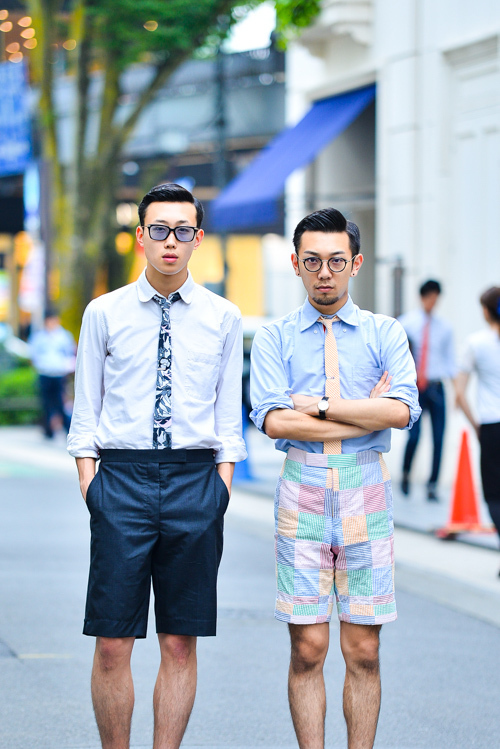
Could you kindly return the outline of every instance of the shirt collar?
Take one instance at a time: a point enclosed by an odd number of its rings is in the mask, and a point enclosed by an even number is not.
[[[344,323],[355,326],[359,326],[358,315],[358,309],[354,303],[349,295],[346,303],[335,313]],[[301,310],[301,317],[300,330],[303,332],[314,324],[318,319],[321,313],[310,303],[307,297]]]
[[[156,295],[162,296],[158,291],[153,288],[147,279],[146,274],[146,269],[143,270],[136,283],[139,301],[144,302],[148,302]],[[188,271],[188,277],[182,286],[177,291],[184,302],[188,304],[192,301],[195,288],[195,283],[189,270]]]

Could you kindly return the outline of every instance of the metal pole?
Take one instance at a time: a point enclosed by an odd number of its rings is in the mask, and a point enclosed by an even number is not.
[[[227,122],[226,113],[226,90],[225,67],[225,58],[220,45],[219,46],[216,61],[215,81],[216,85],[215,98],[215,103],[216,113],[215,124],[217,135],[217,145],[216,158],[214,164],[214,184],[221,191],[227,184],[226,133]],[[227,259],[227,234],[223,229],[220,233],[221,250],[223,263],[223,270],[222,293],[224,297],[227,293],[227,281],[229,269]]]
[[[396,318],[402,314],[403,310],[403,288],[404,266],[401,258],[397,257],[395,261],[395,265],[393,269],[393,316]]]

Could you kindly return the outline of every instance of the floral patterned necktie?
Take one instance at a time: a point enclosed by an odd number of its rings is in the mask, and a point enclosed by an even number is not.
[[[181,298],[179,293],[175,292],[167,298],[156,295],[152,298],[160,305],[162,316],[159,337],[157,374],[153,428],[153,449],[160,449],[171,448],[172,441],[171,432],[171,400],[172,380],[171,363],[172,359],[171,344],[170,309],[172,304]]]

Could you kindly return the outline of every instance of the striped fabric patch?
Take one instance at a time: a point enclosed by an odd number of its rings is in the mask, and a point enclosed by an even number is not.
[[[330,621],[334,604],[340,621],[362,624],[381,624],[397,618],[394,594],[394,571],[392,493],[387,469],[381,457],[372,451],[351,455],[330,456],[319,454],[310,455],[294,448],[290,450],[294,460],[286,458],[275,496],[277,583],[276,619],[287,622],[304,624]]]

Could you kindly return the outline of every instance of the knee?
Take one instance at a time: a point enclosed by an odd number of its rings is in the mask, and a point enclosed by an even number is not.
[[[342,644],[342,652],[348,669],[356,671],[375,673],[379,671],[379,640],[377,636],[357,638],[353,640],[346,639]]]
[[[115,669],[130,661],[130,659],[133,643],[133,638],[110,638],[98,637],[96,641],[96,658],[101,669],[105,671],[110,671]]]
[[[159,636],[161,654],[162,658],[169,661],[174,664],[179,668],[185,668],[195,654],[196,650],[196,637],[176,635],[168,635],[164,634]]]
[[[291,667],[294,672],[299,673],[304,673],[322,668],[325,660],[328,649],[328,639],[323,637],[322,633],[316,632],[310,629],[306,632],[301,631],[301,629],[292,629],[292,624],[290,628],[291,636]]]

